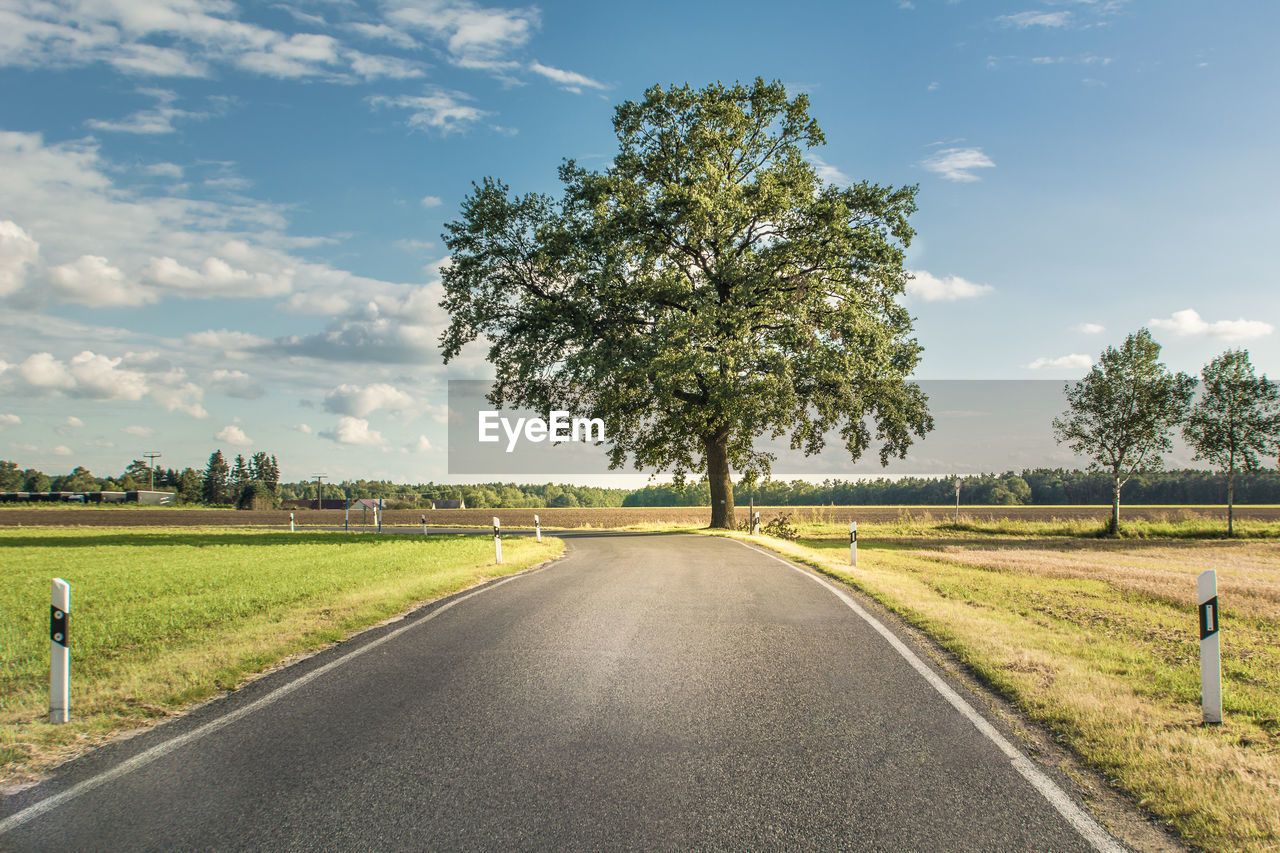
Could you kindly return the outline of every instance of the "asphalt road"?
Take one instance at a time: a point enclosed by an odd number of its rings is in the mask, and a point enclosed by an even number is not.
[[[857,613],[812,578],[734,542],[690,535],[616,534],[575,535],[563,560],[369,633],[257,682],[180,720],[66,765],[50,781],[7,800],[0,811],[0,848],[20,850],[679,850],[1086,851],[1094,849],[1011,760]],[[16,826],[3,820],[44,801],[45,810]],[[49,798],[72,789],[81,792],[49,807]]]

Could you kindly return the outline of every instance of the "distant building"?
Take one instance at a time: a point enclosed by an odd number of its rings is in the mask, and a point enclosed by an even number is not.
[[[82,492],[59,491],[53,492],[8,492],[0,493],[0,502],[41,502],[84,503],[136,503],[152,505],[166,505],[175,502],[176,496],[173,492],[140,490],[125,492],[114,491]]]
[[[436,500],[431,502],[431,509],[466,509],[465,500]]]

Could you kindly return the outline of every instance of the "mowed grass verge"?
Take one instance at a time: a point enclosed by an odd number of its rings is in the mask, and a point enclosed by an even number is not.
[[[491,537],[268,532],[220,529],[128,528],[0,529],[0,786],[19,783],[116,732],[146,724],[237,685],[290,656],[315,650],[415,606],[490,579],[519,571],[562,554],[563,542],[510,536],[503,543],[504,564],[496,565]],[[59,576],[71,583],[71,723],[59,726],[48,724],[50,580]]]
[[[1280,851],[1280,545],[1275,524],[1244,541],[1151,538],[1157,530],[1139,530],[1140,541],[1064,537],[1057,526],[966,524],[962,516],[960,530],[940,523],[927,530],[907,524],[859,525],[859,567],[849,567],[848,524],[801,523],[797,542],[764,538],[764,544],[862,590],[930,635],[1148,811],[1171,824],[1189,842],[1212,851]],[[1210,567],[1218,572],[1225,724],[1201,725],[1196,576]],[[1194,535],[1172,529],[1173,538]]]

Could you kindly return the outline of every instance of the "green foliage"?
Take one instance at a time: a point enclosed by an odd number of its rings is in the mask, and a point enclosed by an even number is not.
[[[147,488],[150,482],[151,472],[150,466],[145,460],[133,459],[121,475],[121,480],[130,479],[134,482],[141,484],[141,488]]]
[[[1171,449],[1171,431],[1184,419],[1196,382],[1184,373],[1172,374],[1159,359],[1160,347],[1145,328],[1128,336],[1120,349],[1108,347],[1083,381],[1065,387],[1069,411],[1052,421],[1056,441],[1067,444],[1077,454],[1092,459],[1091,467],[1110,471],[1114,484],[1112,533],[1118,532],[1121,487],[1137,470],[1158,470],[1163,462],[1162,455]]]
[[[1233,473],[1237,470],[1255,471],[1259,466],[1259,454],[1271,455],[1280,451],[1280,389],[1264,375],[1256,377],[1247,350],[1228,350],[1216,358],[1202,370],[1203,394],[1192,408],[1183,430],[1184,437],[1196,450],[1196,457]]]
[[[24,475],[15,461],[0,460],[0,491],[21,491],[25,480]]]
[[[202,490],[202,498],[205,504],[223,504],[228,502],[230,497],[228,480],[230,469],[221,450],[217,449],[210,457],[204,474]]]
[[[262,510],[278,508],[279,500],[274,491],[271,490],[267,484],[261,481],[251,481],[242,487],[236,502],[237,509],[256,510]]]
[[[1280,450],[1280,389],[1264,375],[1257,378],[1246,350],[1227,350],[1202,370],[1203,394],[1194,406],[1183,428],[1184,439],[1196,449],[1196,458],[1206,460],[1227,472],[1228,532],[1234,534],[1234,485],[1237,470],[1253,471],[1259,467],[1258,454],[1273,454]]]
[[[906,219],[915,209],[915,187],[887,188],[865,182],[846,188],[823,184],[803,153],[825,142],[802,94],[789,100],[781,83],[650,89],[642,101],[619,105],[613,122],[620,148],[607,172],[593,172],[567,160],[559,171],[565,192],[560,202],[539,194],[510,197],[504,184],[487,177],[463,203],[461,220],[449,223],[445,237],[453,262],[443,275],[451,323],[441,339],[446,362],[481,335],[491,342],[488,356],[497,376],[491,400],[540,410],[563,409],[604,420],[614,467],[630,458],[636,467],[708,474],[715,526],[732,516],[730,466],[749,476],[767,473],[772,457],[753,448],[756,436],[789,434],[792,445],[811,455],[823,449],[826,432],[838,428],[848,453],[856,459],[878,438],[882,462],[905,454],[914,434],[923,436],[932,426],[922,393],[906,379],[920,357],[909,315],[897,302],[905,287],[904,251],[913,234]]]
[[[184,503],[198,503],[202,500],[203,480],[200,474],[188,466],[180,474],[176,485],[180,500]]]

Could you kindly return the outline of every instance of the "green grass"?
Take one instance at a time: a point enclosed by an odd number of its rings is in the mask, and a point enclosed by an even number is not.
[[[1063,536],[1060,524],[963,524],[960,529],[915,528],[914,523],[859,527],[859,567],[849,567],[847,526],[804,524],[798,542],[768,541],[769,546],[862,590],[932,636],[987,683],[1012,700],[1143,807],[1177,829],[1187,841],[1211,851],[1276,851],[1280,845],[1280,554],[1274,523],[1244,542],[1206,538],[1196,522],[1155,522],[1136,539]],[[1211,567],[1218,572],[1221,609],[1225,725],[1201,726],[1195,575]]]
[[[559,540],[510,537],[504,543],[504,565],[494,565],[493,543],[488,537],[265,532],[221,529],[99,528],[0,529],[0,783],[19,781],[111,733],[163,717],[234,686],[291,655],[311,651],[426,601],[446,595],[487,579],[515,572],[562,553]],[[50,580],[60,576],[71,584],[72,723],[61,726],[48,725],[49,621]]]

